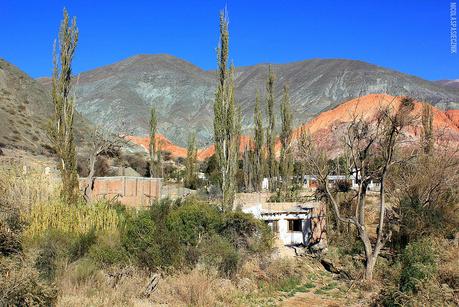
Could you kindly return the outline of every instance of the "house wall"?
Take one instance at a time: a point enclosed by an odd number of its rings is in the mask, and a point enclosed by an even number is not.
[[[278,224],[278,232],[274,234],[283,242],[284,246],[285,245],[306,244],[304,234],[306,223],[310,216],[309,214],[291,214],[286,213],[282,214],[277,214],[273,215],[271,214],[267,215],[263,215],[262,218],[267,221],[271,221],[276,220]],[[302,231],[289,231],[288,227],[290,219],[300,219],[302,222]],[[272,228],[273,226],[271,222],[267,224]]]
[[[161,193],[162,178],[156,178],[132,177],[124,176],[119,176],[115,177],[95,177],[94,188],[92,195],[92,200],[103,199],[113,199],[115,198],[123,204],[130,207],[141,207],[150,205],[152,201],[159,198]],[[86,178],[80,178],[80,189],[83,189],[86,185]]]

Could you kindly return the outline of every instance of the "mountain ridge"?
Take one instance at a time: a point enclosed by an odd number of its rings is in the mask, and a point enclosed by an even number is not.
[[[158,111],[159,132],[178,145],[185,146],[188,135],[192,130],[196,130],[199,147],[212,143],[212,134],[213,102],[215,93],[216,77],[214,70],[204,70],[187,61],[167,54],[151,55],[132,56],[116,63],[81,73],[77,89],[77,110],[97,125],[103,126],[114,132],[127,134],[144,135],[148,132],[149,110],[154,104]],[[295,125],[300,125],[320,113],[331,109],[343,102],[356,97],[374,93],[385,93],[395,95],[407,95],[423,101],[427,101],[443,109],[459,109],[459,91],[441,86],[435,83],[389,69],[357,60],[331,59],[318,59],[282,64],[272,64],[272,68],[277,77],[275,103],[276,110],[279,106],[283,84],[289,84],[291,101]],[[237,67],[235,73],[235,94],[243,115],[242,124],[244,134],[249,134],[253,126],[253,112],[256,89],[259,89],[263,96],[268,64]],[[277,122],[281,121],[276,111]],[[46,84],[45,79],[39,81]]]

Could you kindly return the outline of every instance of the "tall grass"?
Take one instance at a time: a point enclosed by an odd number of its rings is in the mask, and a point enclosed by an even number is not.
[[[103,202],[90,205],[84,204],[69,205],[56,200],[54,202],[36,205],[31,208],[30,213],[25,216],[29,224],[25,232],[25,235],[32,238],[40,235],[50,229],[57,230],[70,233],[83,234],[87,233],[93,229],[97,231],[116,231],[121,222],[121,219],[117,212],[109,203]]]
[[[78,234],[83,234],[93,229],[97,231],[102,230],[106,231],[115,230],[119,226],[120,218],[115,209],[108,202],[101,202],[89,205],[81,203],[77,204],[66,204],[59,200],[59,189],[60,181],[54,177],[42,173],[42,170],[36,171],[28,169],[26,174],[20,166],[10,166],[8,167],[0,167],[0,203],[5,204],[11,204],[18,208],[27,227],[24,233],[25,237],[35,237],[40,235],[51,229]]]
[[[48,202],[57,198],[59,187],[59,181],[47,175],[45,175],[40,171],[35,171],[32,169],[27,170],[26,174],[21,167],[15,165],[7,167],[4,165],[0,167],[0,202],[3,203],[13,204],[23,212],[29,211],[35,204]]]

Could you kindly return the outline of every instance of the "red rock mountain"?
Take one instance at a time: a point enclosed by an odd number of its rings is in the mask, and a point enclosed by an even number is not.
[[[172,157],[176,158],[180,157],[184,158],[187,154],[187,149],[174,144],[169,140],[161,134],[156,134],[155,140],[157,148],[161,148],[162,151],[166,151],[170,152]],[[134,143],[140,146],[145,149],[145,151],[149,152],[149,147],[150,141],[149,137],[135,136],[126,136],[125,138]]]
[[[333,155],[339,152],[341,141],[348,125],[355,116],[361,116],[366,119],[370,120],[376,116],[379,110],[383,107],[390,106],[395,109],[399,108],[402,98],[383,94],[371,94],[366,96],[350,100],[331,110],[322,113],[309,122],[293,131],[293,140],[297,139],[301,133],[302,129],[308,131],[314,140],[318,141],[323,148]],[[433,123],[434,131],[437,135],[441,134],[443,139],[447,140],[455,146],[459,145],[459,112],[456,110],[443,111],[433,106]],[[418,139],[421,129],[420,118],[422,111],[423,102],[415,101],[415,106],[412,115],[420,120],[416,120],[413,128],[407,132],[413,139]],[[280,148],[280,142],[277,142],[276,148]]]
[[[302,131],[308,131],[311,136],[326,150],[332,155],[337,155],[340,151],[340,145],[347,126],[355,116],[361,116],[366,119],[370,120],[376,116],[379,110],[383,107],[390,106],[396,110],[400,105],[401,97],[392,96],[383,94],[371,94],[359,98],[350,100],[329,111],[323,112],[307,123],[297,128],[293,132],[293,141],[297,140]],[[434,131],[455,146],[459,146],[459,110],[453,110],[443,111],[433,106],[433,121]],[[162,149],[166,151],[170,151],[173,157],[186,157],[186,149],[175,145],[162,135],[158,135],[157,142],[161,144]],[[202,161],[212,156],[215,152],[215,146],[213,145],[198,150],[198,160]],[[140,137],[128,136],[130,140],[148,150],[149,141],[148,137]],[[420,122],[419,119],[408,132],[414,141],[419,138],[420,131]],[[239,152],[243,152],[246,146],[253,146],[253,140],[248,136],[241,136]],[[422,110],[423,102],[415,101],[415,105],[412,116],[420,118]],[[279,153],[281,144],[278,139],[275,144],[277,153]]]
[[[174,144],[164,136],[161,134],[157,134],[155,140],[158,149],[160,147],[162,151],[166,151],[170,152],[173,158],[185,158],[187,155],[187,149]],[[125,138],[134,143],[142,147],[147,153],[149,150],[149,137],[135,136],[126,136]],[[209,146],[199,149],[197,154],[197,158],[200,162],[210,157],[215,154],[215,145],[213,144]],[[240,146],[239,150],[241,154],[247,146],[251,147],[253,146],[253,142],[250,137],[246,136],[240,136]]]

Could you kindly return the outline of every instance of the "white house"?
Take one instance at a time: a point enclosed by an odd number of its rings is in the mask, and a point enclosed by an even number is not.
[[[272,203],[258,204],[251,207],[246,207],[241,210],[247,213],[251,213],[256,217],[266,222],[270,227],[278,239],[285,245],[301,245],[308,246],[316,243],[324,239],[325,227],[325,214],[323,204],[316,202],[310,202],[301,204],[287,203]]]

